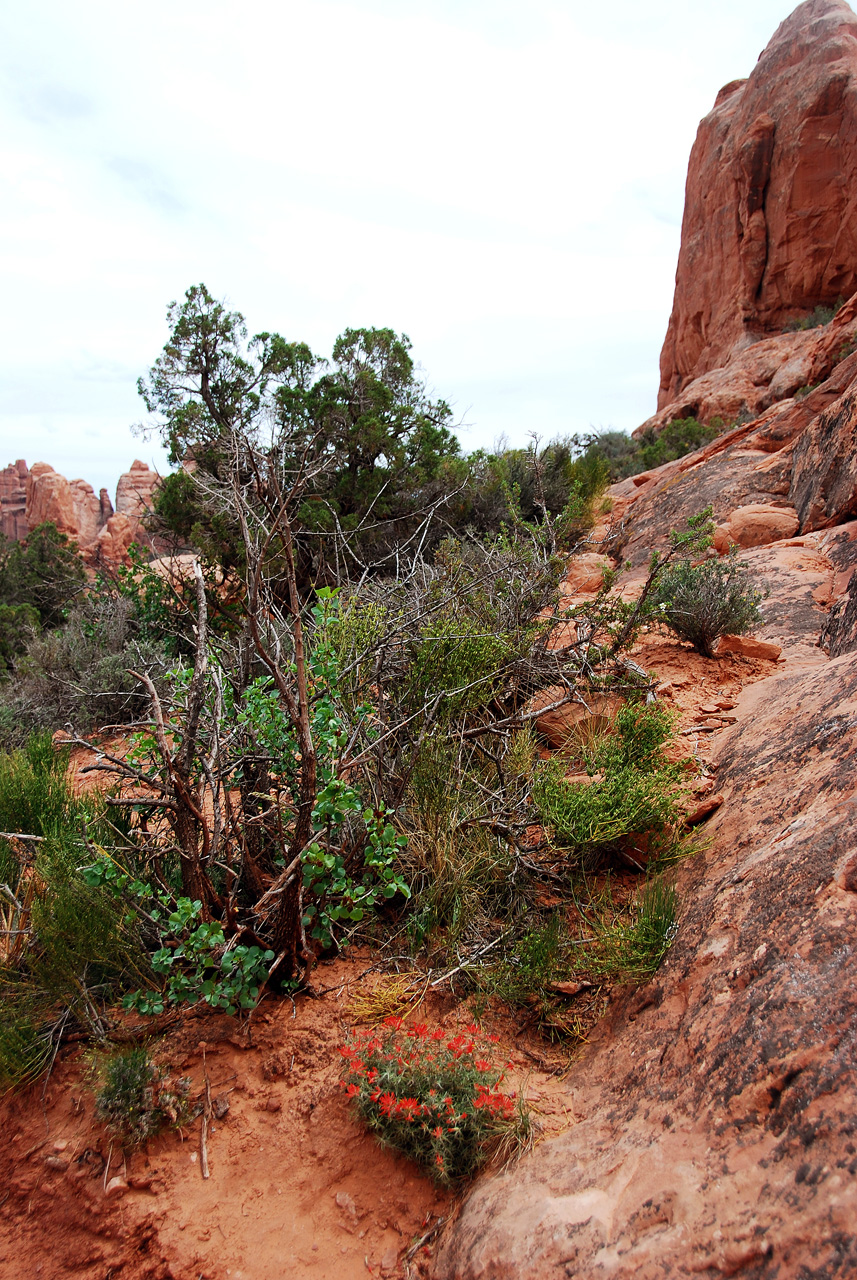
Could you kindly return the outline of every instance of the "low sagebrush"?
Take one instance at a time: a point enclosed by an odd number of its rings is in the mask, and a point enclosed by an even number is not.
[[[97,1084],[96,1115],[128,1146],[140,1145],[165,1127],[179,1125],[190,1117],[190,1080],[184,1077],[174,1078],[163,1068],[153,1062],[144,1046],[138,1046],[111,1056],[94,1060],[93,1075]]]
[[[761,620],[759,605],[765,593],[751,583],[747,564],[739,560],[734,547],[723,559],[707,559],[698,564],[686,560],[667,566],[658,582],[654,602],[663,622],[682,639],[688,641],[699,653],[712,658],[717,641],[724,634],[746,634]]]

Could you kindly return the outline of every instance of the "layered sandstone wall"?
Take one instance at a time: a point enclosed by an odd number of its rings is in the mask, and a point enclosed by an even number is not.
[[[788,320],[851,296],[857,288],[857,18],[845,0],[806,0],[781,24],[747,80],[734,81],[721,89],[711,113],[702,120],[690,159],[674,304],[662,353],[658,410],[679,402],[691,382],[722,367],[753,343],[781,332]],[[799,348],[805,335],[793,335]]]

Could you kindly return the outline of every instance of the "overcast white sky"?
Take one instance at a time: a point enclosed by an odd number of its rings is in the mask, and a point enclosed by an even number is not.
[[[251,332],[273,328],[328,355],[335,336],[348,326],[388,326],[407,333],[430,385],[466,424],[464,447],[610,426],[631,430],[655,409],[659,353],[671,305],[687,160],[697,127],[723,83],[747,74],[781,20],[795,7],[786,0],[646,0],[531,0],[526,4],[494,0],[242,0],[30,0],[5,7],[0,24],[0,210],[3,304],[0,349],[0,466],[21,456],[110,488],[136,455],[163,468],[163,453],[129,434],[144,412],[134,386],[166,340],[165,306],[199,280],[245,315]]]

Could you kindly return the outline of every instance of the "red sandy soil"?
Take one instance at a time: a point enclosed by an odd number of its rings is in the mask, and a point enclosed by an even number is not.
[[[430,1242],[408,1257],[411,1247],[456,1208],[456,1197],[436,1186],[411,1163],[382,1149],[354,1118],[339,1084],[342,1060],[338,1050],[355,1019],[349,1013],[351,990],[378,980],[363,974],[372,957],[357,955],[320,966],[314,974],[319,998],[268,999],[255,1014],[248,1033],[236,1020],[212,1013],[186,1019],[182,1027],[150,1045],[153,1057],[193,1080],[192,1098],[202,1097],[206,1070],[214,1103],[225,1098],[230,1108],[221,1121],[213,1121],[208,1145],[210,1179],[201,1177],[200,1120],[150,1141],[147,1150],[125,1155],[93,1115],[93,1095],[86,1082],[86,1062],[80,1049],[65,1049],[46,1083],[6,1097],[0,1105],[7,1138],[0,1156],[5,1201],[0,1229],[0,1275],[4,1280],[27,1276],[50,1280],[71,1274],[93,1280],[117,1276],[137,1280],[273,1280],[304,1275],[322,1280],[423,1275],[431,1255]],[[503,1054],[512,1055],[511,1088],[524,1084],[542,1133],[555,1132],[572,1121],[560,1078],[569,1060],[540,1042],[514,1044],[514,1027],[499,1021]],[[454,997],[429,994],[419,1016],[455,1031],[473,1017]],[[114,1176],[128,1182],[128,1189],[105,1192]]]

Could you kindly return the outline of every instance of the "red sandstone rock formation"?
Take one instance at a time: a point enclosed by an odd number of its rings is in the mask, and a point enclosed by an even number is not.
[[[734,81],[721,90],[712,112],[702,120],[690,160],[674,305],[662,354],[658,409],[678,403],[694,380],[717,369],[761,338],[780,334],[785,322],[822,304],[831,305],[857,290],[857,203],[852,196],[857,182],[857,18],[844,0],[806,0],[780,26],[747,80]],[[801,362],[812,341],[811,333],[790,335],[789,350]],[[813,379],[802,372],[796,375],[808,384]],[[691,399],[701,399],[699,387]]]
[[[27,479],[26,512],[28,531],[47,521],[53,523],[60,532],[76,540],[79,532],[78,518],[71,486],[68,480],[45,462],[36,462],[30,470]]]
[[[722,366],[702,373],[684,386],[677,398],[667,403],[638,428],[637,435],[651,429],[658,431],[675,418],[695,417],[707,423],[718,417],[727,423],[756,417],[799,391],[801,395],[828,378],[835,366],[857,346],[857,295],[853,295],[829,324],[824,327],[765,338],[745,348],[738,347]]]
[[[160,479],[158,473],[139,460],[134,460],[129,471],[120,476],[117,487],[116,502],[116,514],[127,516],[138,525],[144,516],[152,510],[154,491]]]
[[[102,489],[97,497],[90,483],[80,479],[68,480],[45,462],[36,462],[30,470],[22,459],[0,471],[0,526],[5,537],[20,540],[41,523],[50,522],[76,543],[89,563],[106,564],[128,562],[128,547],[133,541],[151,548],[151,539],[142,520],[152,508],[153,497],[159,478],[157,473],[138,460],[119,478],[115,513],[107,490]]]
[[[0,531],[5,537],[16,541],[25,537],[28,530],[26,518],[26,486],[28,471],[26,462],[21,460],[0,470]]]

